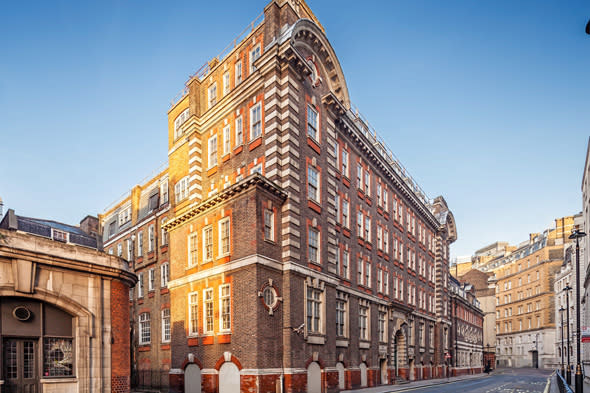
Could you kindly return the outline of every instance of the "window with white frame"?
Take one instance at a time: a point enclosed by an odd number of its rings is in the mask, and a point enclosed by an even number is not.
[[[378,314],[378,329],[379,341],[382,342],[386,342],[387,340],[387,331],[386,312],[384,311],[379,311]]]
[[[383,290],[384,294],[389,295],[389,272],[384,272],[383,283]]]
[[[379,293],[383,293],[383,272],[379,267],[377,270],[377,290]]]
[[[167,218],[165,216],[161,221],[161,245],[163,246],[168,244],[168,236],[167,231],[163,228],[166,222],[167,222]]]
[[[342,299],[336,299],[336,335],[340,337],[347,337],[347,328],[346,323],[347,319],[346,312],[347,306],[347,302]]]
[[[219,298],[220,320],[220,331],[227,332],[231,330],[231,296],[230,284],[224,284],[219,287]]]
[[[362,177],[363,169],[361,163],[357,164],[357,187],[362,190]]]
[[[371,240],[371,220],[369,216],[365,216],[364,231],[365,231],[364,238],[366,241],[370,242]]]
[[[255,65],[254,67],[254,62],[260,57],[261,53],[261,51],[260,44],[259,44],[251,50],[250,55],[250,73],[254,72],[256,69]]]
[[[198,292],[192,292],[188,294],[189,328],[189,335],[194,336],[198,334]]]
[[[163,288],[167,287],[167,286],[169,279],[169,264],[170,263],[166,262],[160,266],[161,280],[161,287]]]
[[[127,260],[131,261],[132,260],[133,248],[133,244],[131,239],[127,239],[126,241],[127,247]]]
[[[162,205],[168,203],[169,199],[168,188],[168,179],[164,179],[160,185],[160,194],[161,200],[160,202]]]
[[[123,252],[122,247],[122,243],[118,243],[117,246],[117,255],[118,257],[122,257]]]
[[[216,166],[217,164],[217,135],[214,135],[208,139],[208,168],[212,168]]]
[[[231,218],[227,217],[219,221],[218,226],[219,224],[219,255],[222,256],[228,255],[230,252],[230,219]]]
[[[340,195],[336,194],[335,197],[335,211],[336,223],[341,224],[341,210],[340,212],[341,200]]]
[[[139,345],[145,345],[150,344],[151,340],[150,314],[146,312],[139,314]]]
[[[308,104],[307,111],[307,135],[316,141],[319,141],[318,134],[318,112],[313,106]]]
[[[347,151],[343,148],[342,147],[341,158],[341,171],[343,176],[349,177],[349,155]]]
[[[385,212],[388,212],[388,192],[386,188],[383,188],[382,196],[383,206]]]
[[[137,254],[139,257],[143,256],[143,231],[140,231],[138,234],[138,250]]]
[[[378,224],[377,225],[377,247],[379,250],[383,250],[383,231],[382,227]]]
[[[213,288],[208,288],[203,291],[203,302],[204,324],[203,329],[205,334],[212,334],[214,327],[214,315],[213,292]]]
[[[347,250],[343,250],[342,255],[342,275],[343,277],[348,279],[349,277],[349,253]]]
[[[235,119],[235,145],[238,146],[243,144],[243,121],[241,116]]]
[[[389,233],[387,230],[383,230],[383,249],[386,254],[390,253],[389,252]]]
[[[211,261],[213,258],[213,231],[212,226],[209,226],[203,229],[203,259],[206,261]]]
[[[253,106],[250,110],[250,140],[254,140],[261,136],[262,129],[261,112],[261,104],[259,103]]]
[[[377,196],[376,194],[377,202],[377,206],[381,206],[382,204],[382,187],[380,182],[377,182]]]
[[[275,220],[273,211],[269,209],[265,209],[264,214],[264,230],[265,240],[273,241],[275,240],[274,229],[274,220]]]
[[[364,173],[364,182],[365,194],[368,196],[370,196],[370,187],[371,179],[370,172],[367,170],[365,170]]]
[[[216,104],[217,100],[217,86],[215,82],[208,88],[208,107],[210,108]]]
[[[148,272],[148,291],[153,291],[155,288],[155,270],[154,268],[150,268]]]
[[[230,125],[226,125],[223,129],[223,154],[224,156],[230,153],[231,146],[230,145],[230,135],[231,129]]]
[[[308,169],[308,199],[312,200],[319,203],[319,172],[316,168],[309,164]]]
[[[318,229],[310,226],[308,229],[308,258],[310,262],[315,263],[320,263],[319,255],[320,239],[319,240],[320,235]]]
[[[306,327],[308,333],[313,333],[317,334],[322,332],[322,323],[321,319],[322,305],[322,292],[318,289],[308,286],[306,293]]]
[[[237,61],[235,64],[235,85],[238,85],[242,80],[242,63],[241,61]]]
[[[176,203],[178,203],[188,197],[189,185],[189,178],[190,177],[186,176],[181,179],[175,184],[175,199]]]
[[[166,343],[171,341],[171,329],[170,310],[169,308],[165,308],[161,310],[162,328],[162,343]]]
[[[357,262],[358,275],[357,278],[357,284],[362,285],[363,285],[364,281],[364,263],[363,261],[359,259]]]
[[[366,262],[365,265],[365,272],[364,270],[365,276],[365,284],[367,287],[371,287],[371,266],[370,262]]]
[[[251,168],[251,174],[257,173],[261,175],[262,175],[262,163],[258,164]]]
[[[359,338],[362,340],[369,340],[369,309],[368,305],[364,304],[359,304]]]
[[[196,266],[198,262],[198,235],[197,233],[193,233],[188,235],[188,265],[189,267]]]
[[[155,247],[155,228],[153,224],[148,227],[148,252],[153,252]]]
[[[228,71],[223,74],[223,94],[225,95],[229,93],[230,89],[230,75],[229,71]]]
[[[188,119],[189,115],[189,107],[182,112],[178,115],[174,122],[174,138],[175,140],[182,135],[182,132],[181,125]]]
[[[141,272],[138,274],[137,291],[137,297],[139,298],[143,298],[144,287],[143,284],[143,272]]]
[[[362,212],[362,211],[359,210],[357,214],[357,229],[358,237],[362,238],[364,234],[363,231],[363,226],[364,216]]]
[[[345,228],[349,228],[350,226],[350,220],[349,216],[350,212],[350,206],[348,200],[344,199],[342,199],[342,224]]]

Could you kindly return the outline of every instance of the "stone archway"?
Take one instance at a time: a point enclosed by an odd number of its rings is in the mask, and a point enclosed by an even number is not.
[[[321,393],[321,370],[320,365],[316,362],[311,362],[307,369],[307,393]]]
[[[186,366],[184,373],[184,393],[201,393],[202,379],[201,374],[201,370],[198,365],[194,364],[195,363],[191,363]]]
[[[388,383],[388,381],[387,360],[385,358],[381,358],[379,361],[380,377],[380,384],[384,385]]]
[[[336,368],[338,373],[338,381],[339,389],[341,389],[341,390],[345,389],[345,368],[342,362],[340,362],[336,364]]]
[[[393,340],[394,344],[394,353],[392,354],[395,377],[396,378],[400,376],[399,369],[406,366],[406,361],[407,357],[406,350],[406,341],[405,334],[401,328],[395,332]]]
[[[361,387],[367,387],[367,367],[365,363],[362,363],[359,365],[360,373]]]
[[[219,393],[240,393],[240,372],[237,366],[232,362],[226,362],[221,365],[219,372]]]

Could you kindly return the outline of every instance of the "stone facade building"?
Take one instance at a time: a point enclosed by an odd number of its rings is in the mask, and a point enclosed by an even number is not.
[[[103,229],[101,236],[105,252],[119,256],[127,260],[138,278],[138,285],[129,292],[130,317],[132,332],[132,386],[167,389],[169,383],[169,372],[171,361],[171,328],[169,291],[167,287],[169,277],[170,255],[168,248],[168,235],[160,228],[170,216],[169,190],[167,170],[164,169],[142,184],[134,187],[120,200],[110,206],[99,218]]]
[[[97,238],[98,219],[88,216],[76,227],[52,221],[18,216],[10,209],[0,223],[0,354],[0,389],[4,393],[37,392],[112,392],[121,393],[130,391],[130,362],[128,298],[129,288],[135,285],[136,280],[125,260],[99,252],[100,244]]]
[[[154,334],[148,346],[137,344],[136,359],[154,369],[155,359],[169,357],[170,390],[177,392],[253,392],[257,391],[326,392],[392,383],[399,379],[421,379],[442,377],[451,343],[452,322],[449,287],[449,245],[458,238],[454,219],[443,197],[429,200],[388,148],[351,105],[342,69],[324,30],[304,1],[272,0],[234,46],[199,69],[169,109],[168,166],[164,171],[169,186],[164,191],[160,174],[140,187],[146,201],[161,195],[148,214],[135,219],[135,210],[143,197],[126,196],[101,215],[105,248],[114,252],[140,230],[153,223],[154,244],[163,244],[157,237],[168,236],[166,251],[152,257],[159,262],[134,261],[138,274],[167,261],[170,281],[153,298],[139,297],[137,287],[132,298],[133,307],[142,309],[134,314],[135,334],[141,340],[143,328],[156,331],[158,310],[169,307],[170,346],[166,346]],[[131,205],[129,229],[118,228],[117,219]],[[169,194],[168,205],[162,206],[162,192]]]
[[[540,234],[531,234],[528,242],[523,243],[513,252],[507,256],[491,262],[487,266],[493,266],[497,282],[496,292],[497,365],[504,367],[553,367],[556,363],[555,333],[554,286],[555,274],[559,269],[563,261],[563,235],[553,228]]]
[[[452,316],[451,347],[451,359],[454,367],[453,371],[453,375],[461,375],[478,373],[482,371],[483,367],[483,333],[484,315],[481,309],[481,306],[475,295],[475,289],[470,283],[461,283],[451,275],[450,282],[450,300]]]
[[[472,285],[476,298],[479,302],[480,307],[483,314],[483,342],[484,366],[488,365],[490,368],[494,368],[496,363],[495,355],[496,339],[496,281],[493,273],[489,272],[483,272],[476,269],[472,269],[463,275],[459,277],[459,282],[464,283],[468,283]]]

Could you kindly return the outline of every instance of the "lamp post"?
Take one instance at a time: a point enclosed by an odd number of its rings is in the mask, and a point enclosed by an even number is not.
[[[561,352],[560,350],[561,356],[561,374],[562,378],[563,378],[565,370],[564,369],[564,344],[563,319],[563,311],[565,311],[565,310],[562,305],[559,310],[561,319]]]
[[[570,354],[570,340],[569,317],[569,293],[573,288],[569,286],[569,282],[563,289],[566,293],[566,304],[567,336],[567,367],[566,380],[569,386],[571,384],[571,377]]]
[[[579,238],[585,237],[586,233],[577,229],[574,229],[568,239],[576,240],[576,314],[576,333],[577,359],[575,379],[575,389],[576,393],[583,393],[583,378],[580,361],[581,355],[581,348],[580,343],[581,339],[580,322],[580,290],[579,279],[580,275],[579,256]]]

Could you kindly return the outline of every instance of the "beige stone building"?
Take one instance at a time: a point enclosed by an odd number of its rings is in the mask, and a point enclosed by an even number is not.
[[[501,366],[514,367],[545,367],[555,364],[555,320],[553,286],[555,274],[562,262],[563,254],[563,232],[552,229],[540,234],[531,234],[528,242],[521,243],[517,249],[507,256],[491,262],[487,266],[493,266],[497,281],[496,295],[497,364]]]
[[[129,325],[128,290],[137,281],[124,260],[101,252],[96,236],[98,221],[93,217],[86,217],[78,227],[51,221],[18,216],[10,209],[0,223],[0,354],[0,386],[3,393],[30,392],[58,392],[62,393],[89,392],[130,392]]]

